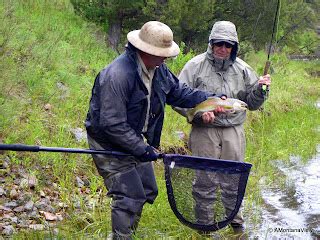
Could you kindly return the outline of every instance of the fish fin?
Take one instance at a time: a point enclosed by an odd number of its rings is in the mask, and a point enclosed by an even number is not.
[[[194,117],[195,113],[195,112],[194,108],[193,108],[189,110],[188,109],[186,114],[187,120],[190,124],[191,123]]]

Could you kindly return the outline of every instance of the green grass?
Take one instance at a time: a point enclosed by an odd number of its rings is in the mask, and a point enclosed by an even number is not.
[[[87,148],[86,142],[77,142],[71,132],[72,128],[83,127],[94,77],[104,66],[113,60],[116,54],[105,45],[104,36],[97,27],[86,22],[74,14],[70,4],[67,0],[53,1],[32,0],[28,1],[1,1],[0,6],[0,27],[1,31],[0,40],[0,140],[6,143],[21,143],[34,145]],[[290,155],[298,155],[307,161],[315,152],[316,145],[320,142],[319,126],[320,122],[319,110],[315,106],[315,102],[319,100],[320,84],[319,78],[310,76],[309,71],[319,71],[319,61],[311,62],[298,62],[288,61],[284,55],[276,55],[271,58],[273,66],[271,93],[262,111],[249,112],[246,124],[247,148],[246,161],[253,164],[246,193],[245,210],[245,217],[259,223],[259,206],[260,202],[259,181],[264,177],[269,185],[278,178],[271,162],[278,159],[288,160]],[[40,180],[40,188],[45,186],[45,179],[49,176],[59,187],[60,200],[70,205],[69,216],[59,227],[58,239],[85,239],[89,237],[98,239],[110,232],[110,200],[105,197],[106,189],[93,164],[90,156],[75,154],[8,152],[11,162],[25,167]],[[202,239],[198,233],[182,225],[172,213],[167,198],[162,163],[156,163],[156,173],[160,194],[153,205],[146,205],[137,234],[136,239],[172,238],[185,239]],[[187,153],[185,142],[179,139],[177,131],[189,132],[190,126],[186,120],[167,106],[161,147],[164,152]],[[90,180],[90,197],[94,205],[93,209],[87,209],[83,204],[84,199],[75,186],[75,177],[84,175]],[[183,66],[195,53],[180,55],[168,64],[177,75]],[[249,56],[248,62],[261,73],[266,57],[262,52]],[[44,233],[28,231],[17,234],[13,239],[41,239],[51,233]],[[225,229],[219,232],[222,239],[228,239],[231,230]],[[79,199],[82,206],[79,210],[75,211],[74,199]],[[46,171],[40,170],[37,166],[45,167]],[[50,104],[49,109],[45,109],[46,104]]]

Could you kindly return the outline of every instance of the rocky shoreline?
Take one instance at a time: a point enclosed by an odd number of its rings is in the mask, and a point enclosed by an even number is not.
[[[48,231],[56,235],[59,231],[58,226],[62,221],[68,217],[68,211],[81,212],[83,207],[81,204],[85,203],[85,208],[90,209],[99,200],[98,197],[93,199],[89,195],[90,191],[89,182],[84,176],[80,177],[76,175],[75,190],[80,194],[76,194],[71,203],[66,203],[61,200],[60,192],[61,188],[53,180],[53,176],[50,176],[50,166],[43,167],[39,166],[36,167],[38,172],[41,171],[44,173],[45,179],[41,175],[41,181],[35,176],[30,174],[30,170],[21,165],[11,162],[9,157],[0,154],[0,232],[2,236],[9,237],[20,231]]]

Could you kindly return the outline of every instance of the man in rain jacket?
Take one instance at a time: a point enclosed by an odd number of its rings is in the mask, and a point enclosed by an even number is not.
[[[165,104],[174,106],[191,108],[214,94],[189,88],[186,84],[180,84],[178,80],[170,71],[164,63],[165,58],[176,56],[180,51],[178,46],[173,40],[173,33],[167,25],[156,21],[151,21],[144,24],[141,29],[129,32],[127,36],[128,42],[126,51],[100,72],[96,78],[92,91],[89,109],[85,123],[88,135],[88,142],[91,149],[119,151],[127,153],[132,156],[111,156],[94,154],[93,158],[100,175],[104,178],[104,182],[108,190],[108,196],[112,197],[111,216],[113,239],[131,239],[133,232],[136,228],[142,212],[143,207],[146,202],[153,204],[158,192],[152,161],[156,160],[159,156],[155,149],[159,147],[164,116]]]
[[[207,91],[219,92],[224,93],[229,97],[239,99],[247,103],[249,110],[256,110],[262,105],[265,99],[264,92],[261,85],[270,85],[271,80],[269,75],[258,78],[256,74],[249,65],[237,57],[239,43],[236,28],[234,24],[228,21],[219,21],[214,24],[209,39],[208,47],[206,52],[195,57],[188,62],[184,67],[179,76],[180,81],[186,83],[191,87]],[[246,118],[246,111],[229,114],[215,112],[217,117],[204,121],[212,112],[207,112],[195,118],[192,123],[192,128],[189,140],[189,145],[193,155],[214,158],[240,161],[244,160],[246,142],[243,124]],[[237,184],[230,180],[232,178],[225,179],[215,176],[211,173],[205,174],[202,170],[202,174],[198,174],[193,186],[193,195],[196,203],[195,212],[199,223],[206,224],[212,224],[213,218],[212,204],[215,199],[215,190],[223,181],[222,198],[226,212],[228,216],[234,208],[234,198],[237,193]],[[240,210],[231,223],[235,232],[240,232],[244,231],[244,221]]]

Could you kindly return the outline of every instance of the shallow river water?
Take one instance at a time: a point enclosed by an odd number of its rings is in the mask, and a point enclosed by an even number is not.
[[[278,170],[282,178],[287,180],[283,183],[275,184],[270,188],[263,188],[261,193],[263,199],[261,217],[261,223],[259,227],[259,231],[254,233],[250,234],[250,239],[300,239],[307,240],[320,239],[320,145],[318,145],[316,155],[306,163],[302,162],[299,157],[292,156],[289,162],[285,163],[281,161],[275,161],[274,165]]]
[[[285,182],[278,181],[270,187],[265,187],[262,180],[261,194],[263,201],[261,211],[261,223],[256,231],[251,231],[249,239],[296,240],[320,240],[320,144],[318,144],[315,155],[304,164],[298,156],[291,156],[289,162],[277,161],[273,162],[274,166],[278,171],[279,179],[285,179]],[[320,111],[320,100],[315,103],[315,107]],[[315,130],[320,132],[320,126]]]

